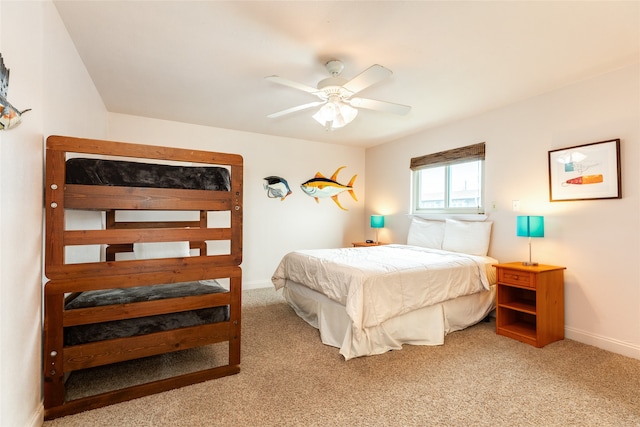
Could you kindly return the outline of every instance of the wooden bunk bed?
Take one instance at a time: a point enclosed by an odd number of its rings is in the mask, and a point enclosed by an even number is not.
[[[240,371],[242,229],[243,159],[240,155],[57,136],[49,136],[46,148],[46,188],[45,276],[48,280],[44,288],[44,403],[46,420],[236,373]],[[225,342],[228,348],[227,359],[214,367],[71,400],[66,399],[65,382],[69,374],[74,371],[207,345]],[[144,168],[137,181],[112,174],[110,183],[90,169],[88,183],[76,178],[69,162],[85,156],[88,162],[106,158],[108,166],[117,168],[124,164]],[[195,220],[118,220],[118,214],[131,212],[191,211]],[[68,225],[70,210],[99,211],[104,226],[97,229],[78,229],[78,224]],[[148,259],[120,255],[153,244],[165,246],[188,244],[187,255],[172,253],[172,249],[161,251]],[[114,336],[95,332],[94,326],[119,325],[137,321],[147,322],[156,318],[156,329],[143,327],[131,332],[125,327]],[[77,262],[69,257],[69,247],[99,248],[99,259]],[[179,323],[163,321],[163,316],[177,316],[198,314],[198,320]],[[202,178],[202,170],[190,171],[195,168],[204,168],[217,174],[213,184]],[[176,185],[172,181],[186,174],[195,179]],[[101,303],[99,297],[116,292],[117,299]],[[223,217],[213,221],[208,214],[212,212]],[[166,295],[158,296],[155,290],[169,290]],[[149,177],[149,168],[161,168]],[[158,180],[161,189],[153,185]]]

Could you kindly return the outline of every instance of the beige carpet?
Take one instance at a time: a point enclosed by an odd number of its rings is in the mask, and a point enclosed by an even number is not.
[[[239,374],[103,408],[45,422],[44,427],[82,426],[417,426],[640,426],[640,361],[567,340],[539,349],[496,335],[494,322],[482,323],[446,337],[445,345],[434,347],[411,346],[381,355],[344,361],[336,348],[323,345],[316,330],[297,317],[273,288],[244,292],[242,367]],[[220,353],[211,347],[176,355],[158,357],[85,373],[70,379],[70,393],[81,394],[105,384],[121,384],[147,371],[157,375],[201,361],[204,356]]]

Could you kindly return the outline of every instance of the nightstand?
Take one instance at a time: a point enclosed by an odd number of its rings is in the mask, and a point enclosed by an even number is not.
[[[521,262],[515,262],[494,265],[497,270],[496,307],[496,334],[512,338],[539,348],[552,342],[564,339],[564,273],[565,267],[547,265],[523,266]]]
[[[375,242],[370,243],[364,242],[354,242],[352,243],[353,247],[367,247],[376,246],[385,245],[388,243],[379,242],[375,243]]]

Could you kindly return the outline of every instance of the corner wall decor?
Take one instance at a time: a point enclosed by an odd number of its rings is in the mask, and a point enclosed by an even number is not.
[[[0,130],[10,129],[18,126],[21,122],[21,115],[25,112],[31,110],[28,109],[20,111],[8,102],[7,97],[9,78],[9,69],[5,67],[4,61],[0,53]]]
[[[315,198],[316,202],[319,203],[319,198],[323,198],[330,197],[340,209],[347,210],[340,203],[338,199],[338,194],[347,191],[356,202],[358,200],[353,190],[353,185],[357,176],[356,174],[351,178],[350,182],[346,185],[341,184],[336,181],[339,171],[346,167],[341,165],[334,173],[331,178],[327,178],[319,172],[311,179],[300,185],[303,192],[311,197]]]
[[[620,139],[604,141],[548,151],[549,181],[550,201],[562,201],[621,198]]]
[[[285,179],[278,176],[269,176],[264,178],[265,183],[263,184],[269,198],[280,198],[281,201],[284,201],[286,197],[292,194],[288,183]]]

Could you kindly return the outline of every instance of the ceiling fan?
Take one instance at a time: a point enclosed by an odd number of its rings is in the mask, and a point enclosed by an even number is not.
[[[317,96],[320,100],[287,109],[268,115],[269,118],[276,118],[288,114],[322,105],[318,112],[312,117],[328,130],[340,128],[349,123],[356,117],[359,108],[361,108],[399,115],[405,115],[411,110],[410,106],[382,101],[357,97],[352,96],[392,75],[392,71],[376,63],[349,81],[339,76],[345,67],[340,60],[331,60],[324,65],[332,76],[322,80],[318,83],[316,88],[292,81],[275,75],[266,77],[269,81],[307,92]]]

